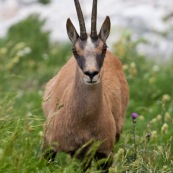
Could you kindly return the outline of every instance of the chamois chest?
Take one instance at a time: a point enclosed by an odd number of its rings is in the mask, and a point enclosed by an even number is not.
[[[67,152],[72,151],[77,149],[81,146],[83,145],[90,140],[92,140],[107,141],[104,146],[107,150],[113,146],[113,144],[115,136],[115,125],[114,121],[113,116],[109,116],[105,110],[102,114],[97,117],[98,118],[86,117],[77,119],[76,117],[69,116],[67,120],[64,116],[65,120],[64,122],[62,119],[57,120],[59,124],[56,124],[57,131],[58,132],[53,135],[57,135],[55,137],[55,141],[57,141],[59,145],[59,150],[61,150]],[[84,116],[86,115],[81,115]]]
[[[89,103],[83,98],[84,99],[82,103],[86,103],[81,105],[78,101],[78,100],[73,101],[73,104],[68,104],[69,102],[71,103],[70,99],[72,97],[69,97],[69,98],[64,100],[64,107],[61,108],[55,115],[52,121],[53,122],[55,122],[53,126],[49,126],[52,139],[50,139],[51,143],[53,141],[58,144],[57,146],[57,150],[68,152],[74,151],[84,144],[90,140],[94,140],[105,141],[103,146],[104,146],[105,153],[109,151],[109,153],[113,145],[115,137],[115,124],[113,116],[108,108],[109,105],[105,102],[98,103],[92,99]],[[99,99],[101,101],[105,100],[104,97],[103,99]],[[68,94],[70,93],[65,92]]]

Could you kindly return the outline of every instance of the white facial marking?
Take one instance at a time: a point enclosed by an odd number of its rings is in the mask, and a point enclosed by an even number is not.
[[[85,48],[85,54],[86,60],[86,64],[85,64],[87,69],[86,70],[90,71],[94,71],[97,67],[95,55],[95,47],[90,37],[88,37]]]
[[[90,37],[88,37],[85,48],[86,51],[90,52],[94,52],[94,49],[95,47]]]
[[[88,37],[84,50],[85,64],[84,71],[93,72],[98,71],[98,67],[96,57],[95,46],[92,41],[90,37]],[[86,83],[84,84],[91,85],[95,85],[99,83],[100,81],[100,74],[98,73],[97,75],[93,76],[92,81],[91,78],[87,75],[83,74],[83,78],[82,76],[84,82]]]

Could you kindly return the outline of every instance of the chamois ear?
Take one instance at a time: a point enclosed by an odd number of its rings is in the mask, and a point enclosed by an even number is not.
[[[108,37],[110,32],[111,24],[109,16],[108,15],[102,25],[99,35],[99,36],[102,40],[102,41],[106,42],[106,41]]]
[[[69,38],[73,44],[75,44],[77,40],[79,37],[79,36],[74,26],[69,18],[68,18],[66,23],[67,33]]]

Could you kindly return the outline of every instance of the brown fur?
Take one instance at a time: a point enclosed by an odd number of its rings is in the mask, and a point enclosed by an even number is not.
[[[99,84],[92,86],[87,85],[82,81],[80,79],[80,70],[74,57],[70,58],[69,60],[54,78],[50,80],[46,86],[43,102],[43,108],[46,119],[45,130],[44,134],[45,146],[52,145],[55,152],[63,151],[68,153],[76,151],[80,147],[88,141],[92,139],[101,141],[103,142],[100,147],[98,152],[108,156],[112,151],[115,139],[116,137],[118,139],[122,131],[125,112],[127,107],[129,94],[128,89],[128,85],[124,75],[120,61],[114,56],[111,52],[107,51],[102,69],[101,70],[101,81]]]

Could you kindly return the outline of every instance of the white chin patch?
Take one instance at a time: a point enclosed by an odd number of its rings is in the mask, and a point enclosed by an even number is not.
[[[99,83],[100,83],[100,76],[98,75],[96,76],[91,80],[88,76],[83,77],[83,80],[86,85],[91,85],[89,86],[94,85],[95,85]]]
[[[84,81],[86,85],[91,85],[89,86],[95,85],[99,83],[98,81],[96,82],[88,82]]]

